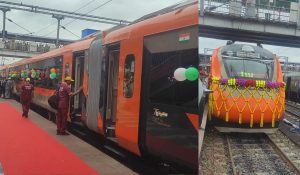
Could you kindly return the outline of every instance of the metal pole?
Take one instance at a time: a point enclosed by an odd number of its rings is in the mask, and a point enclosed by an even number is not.
[[[287,65],[288,67],[288,57],[286,57],[285,60],[285,69],[286,73],[288,70]]]
[[[200,16],[204,16],[204,0],[200,0]]]
[[[297,18],[298,16],[297,23],[297,27],[299,30],[300,26],[300,1],[298,1],[298,10],[297,8],[298,12],[297,10],[298,13]]]
[[[9,9],[4,8],[0,9],[1,11],[2,9],[3,15],[3,24],[2,37],[3,42],[5,39],[5,31],[6,17],[6,12],[11,10]]]
[[[60,27],[60,21],[65,18],[62,16],[53,15],[52,17],[57,19],[58,23],[57,27],[57,31],[56,46],[58,49],[59,45],[59,33],[60,29],[61,25]]]

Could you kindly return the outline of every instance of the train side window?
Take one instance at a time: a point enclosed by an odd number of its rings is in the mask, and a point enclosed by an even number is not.
[[[61,57],[53,57],[55,58],[51,58],[37,62],[31,63],[28,68],[27,72],[29,75],[27,76],[31,75],[31,79],[35,86],[49,89],[55,89],[58,83],[62,81],[62,66],[63,58]],[[36,75],[37,76],[32,76],[32,73],[30,73],[30,70],[34,70]]]
[[[65,66],[65,77],[70,76],[69,73],[70,75],[70,68],[69,63],[66,63]]]
[[[133,54],[131,54],[126,56],[124,67],[124,74],[123,91],[124,97],[129,98],[131,98],[133,95],[134,85],[134,81],[135,63],[135,58]]]

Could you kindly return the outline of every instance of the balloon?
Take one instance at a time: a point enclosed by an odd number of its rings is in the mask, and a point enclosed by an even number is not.
[[[26,73],[23,72],[21,75],[21,77],[25,78],[26,77]]]
[[[185,68],[177,68],[174,73],[174,78],[178,81],[182,81],[186,80],[185,74],[186,70]]]
[[[56,73],[56,72],[55,68],[51,68],[50,71],[52,73]]]
[[[198,79],[199,73],[197,69],[193,67],[190,67],[186,70],[185,74],[186,78],[190,81],[193,81]]]
[[[53,73],[50,74],[50,78],[53,79],[55,79],[57,75],[54,71]]]
[[[40,75],[40,71],[37,71],[36,73],[36,77],[39,77]]]
[[[31,78],[35,78],[37,74],[36,72],[32,72],[31,74]]]

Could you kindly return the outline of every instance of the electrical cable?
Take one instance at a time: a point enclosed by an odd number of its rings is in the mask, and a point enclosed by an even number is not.
[[[90,1],[77,9],[71,12],[76,12],[82,9],[90,4],[95,1],[97,0],[92,0]],[[49,27],[52,26],[57,23],[56,21],[52,23],[51,23],[45,27],[42,28],[35,32],[34,31],[35,34],[40,32]],[[54,32],[56,30],[52,31],[48,33],[45,35],[42,36],[46,36]]]
[[[95,8],[83,14],[88,14],[100,8],[101,7],[102,7],[112,1],[113,0],[109,0],[101,4]],[[49,36],[47,35],[51,34],[56,31],[56,29],[46,34],[41,36],[42,37]],[[64,27],[72,23],[78,19],[75,19],[63,25]]]
[[[95,8],[83,14],[88,14],[100,8],[101,7],[102,7],[112,1],[113,0],[110,0],[106,1],[107,2],[101,4]],[[77,20],[78,19],[75,19],[71,21],[63,25],[65,26],[70,24]]]
[[[64,26],[61,26],[61,28],[67,31],[77,37],[80,38],[80,36],[76,35],[76,34],[69,30]]]
[[[26,31],[30,33],[28,34],[30,34],[34,33],[30,31],[24,27],[23,27],[20,25],[16,23],[12,20],[6,17],[7,20],[12,23],[16,25]]]

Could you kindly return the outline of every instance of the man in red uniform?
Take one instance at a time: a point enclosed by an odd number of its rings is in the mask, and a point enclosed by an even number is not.
[[[62,82],[58,91],[59,100],[58,105],[56,124],[57,124],[57,135],[70,135],[64,130],[66,130],[67,118],[69,117],[67,117],[69,110],[69,101],[70,97],[75,95],[82,91],[82,87],[79,88],[78,91],[77,91],[73,93],[71,91],[71,84],[74,80],[69,76],[68,75],[65,79],[65,82]]]
[[[32,101],[33,95],[34,86],[31,84],[30,83],[30,78],[26,78],[25,84],[23,84],[21,88],[22,92],[21,91],[20,99],[22,106],[23,112],[22,117],[24,117],[28,118],[28,114],[31,101]]]

